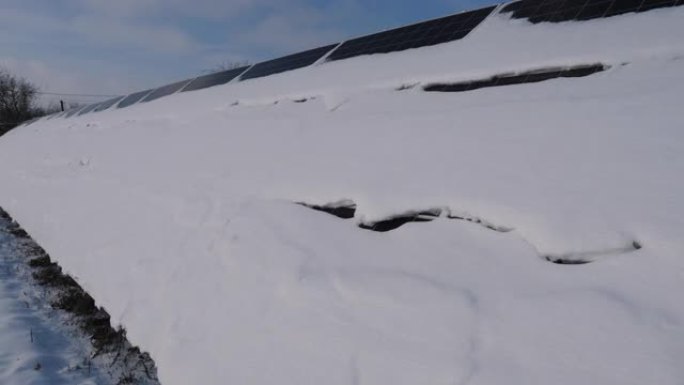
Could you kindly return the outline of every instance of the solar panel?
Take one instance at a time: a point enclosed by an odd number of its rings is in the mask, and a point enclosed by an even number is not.
[[[469,33],[487,17],[496,7],[493,6],[472,11],[428,21],[353,39],[345,42],[329,56],[327,60],[340,60],[362,55],[394,52],[408,49],[434,45],[461,39]]]
[[[680,5],[684,5],[684,1],[680,0],[679,1],[659,0],[644,0],[639,9],[639,12],[644,12],[649,10],[658,8],[676,6]]]
[[[528,19],[531,23],[548,22],[560,22],[574,20],[588,20],[613,16],[631,12],[643,12],[658,8],[682,5],[682,0],[521,0],[507,5],[502,9],[501,13],[511,13],[513,18],[520,19]]]
[[[256,64],[241,76],[241,80],[256,78],[284,72],[311,65],[320,59],[338,45],[334,44],[297,53],[283,57],[259,63]]]
[[[102,103],[95,108],[94,111],[95,112],[103,111],[108,109],[125,98],[125,96],[122,96],[111,99],[110,99]]]
[[[186,86],[182,90],[182,92],[191,91],[202,89],[225,84],[236,78],[246,70],[250,66],[245,66],[243,67],[237,68],[215,73],[210,74],[198,77],[193,80]]]
[[[73,116],[80,111],[88,107],[89,106],[81,106],[69,110],[67,111],[64,117],[67,118],[69,118]]]
[[[193,80],[191,79],[182,81],[163,86],[156,89],[149,94],[141,100],[142,103],[152,101],[160,98],[166,96],[170,95],[180,90],[185,86],[189,84]]]
[[[127,96],[118,104],[117,108],[124,108],[134,104],[138,102],[143,98],[152,92],[154,90],[148,89],[150,90],[141,91]]]
[[[83,115],[88,113],[92,111],[102,103],[95,103],[90,105],[89,105],[80,111],[79,110],[78,116]]]

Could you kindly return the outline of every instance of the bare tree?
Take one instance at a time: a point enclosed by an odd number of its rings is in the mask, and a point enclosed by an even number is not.
[[[25,121],[36,117],[41,111],[35,109],[34,105],[38,91],[37,87],[30,82],[22,78],[16,77],[5,70],[0,68],[0,136]]]

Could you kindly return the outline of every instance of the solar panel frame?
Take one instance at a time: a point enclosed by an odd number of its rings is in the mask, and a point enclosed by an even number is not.
[[[163,97],[171,95],[179,91],[192,82],[194,79],[187,79],[169,84],[165,85],[155,89],[141,100],[140,102],[143,103],[149,102]]]
[[[201,76],[194,79],[181,90],[181,92],[185,92],[198,90],[215,86],[226,84],[235,79],[247,70],[251,66],[245,66],[237,68]]]
[[[461,39],[466,36],[495,10],[496,5],[484,8],[401,27],[360,37],[343,42],[326,60],[333,61],[342,60],[363,55],[395,52],[413,48],[435,45]]]
[[[315,63],[326,55],[332,50],[340,44],[336,43],[304,51],[278,58],[258,63],[250,68],[240,76],[240,81],[272,75],[308,66]]]
[[[137,92],[129,95],[124,98],[117,106],[118,109],[125,108],[137,103],[142,99],[144,98],[152,92],[155,91],[152,89]]]

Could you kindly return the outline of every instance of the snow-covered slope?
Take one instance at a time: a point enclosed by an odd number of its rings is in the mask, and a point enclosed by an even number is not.
[[[653,384],[672,385],[684,383],[684,304],[679,295],[684,289],[684,180],[684,138],[681,103],[684,89],[684,9],[674,8],[584,22],[531,24],[494,14],[462,41],[397,53],[356,58],[196,92],[181,93],[149,103],[74,118],[43,120],[0,137],[0,204],[128,330],[129,339],[153,354],[163,384]],[[457,93],[425,93],[419,85],[401,92],[394,89],[407,84],[476,79],[504,72],[601,62],[611,69],[591,76]],[[356,227],[398,214],[440,208],[442,217],[426,223],[409,223],[385,234]],[[325,204],[345,199],[356,202],[356,218],[345,220],[293,203]],[[555,265],[546,259],[593,262],[585,265]]]

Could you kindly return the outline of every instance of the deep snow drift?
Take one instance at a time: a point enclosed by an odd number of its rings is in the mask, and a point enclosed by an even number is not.
[[[684,240],[684,133],[681,129],[684,88],[684,9],[666,9],[593,21],[535,25],[494,14],[462,41],[398,53],[356,58],[210,89],[174,95],[145,104],[68,119],[43,120],[0,137],[0,204],[128,330],[129,339],[153,355],[163,384],[641,384],[675,385],[684,382],[684,301]],[[611,68],[591,76],[457,93],[423,93],[422,86],[435,82],[475,80],[505,72],[603,63]],[[440,218],[408,224],[382,234],[357,227],[399,214],[439,209]],[[346,220],[298,204],[322,205],[343,200],[355,202],[355,218]],[[547,260],[593,262],[581,265],[558,265]]]

